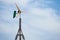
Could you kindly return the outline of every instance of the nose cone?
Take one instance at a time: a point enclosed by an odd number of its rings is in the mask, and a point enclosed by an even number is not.
[[[19,11],[18,9],[18,13],[21,13],[20,9]]]

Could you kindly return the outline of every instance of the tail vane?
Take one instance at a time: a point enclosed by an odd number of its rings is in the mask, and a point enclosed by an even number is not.
[[[14,19],[16,16],[16,11],[14,11],[13,16]]]

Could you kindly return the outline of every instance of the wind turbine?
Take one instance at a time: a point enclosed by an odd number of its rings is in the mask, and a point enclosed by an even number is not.
[[[23,39],[24,40],[25,40],[25,38],[22,31],[21,26],[21,12],[22,12],[19,8],[17,4],[15,2],[16,8],[17,6],[18,11],[14,11],[13,18],[15,18],[17,14],[18,15],[20,16],[19,21],[19,28],[17,34],[15,38],[15,40],[17,40],[17,39],[19,35],[19,40],[21,40],[21,36]]]
[[[16,8],[17,6],[18,11],[14,11],[13,18],[14,18],[18,15],[19,16],[20,15],[22,11],[21,11],[16,3],[15,2]]]

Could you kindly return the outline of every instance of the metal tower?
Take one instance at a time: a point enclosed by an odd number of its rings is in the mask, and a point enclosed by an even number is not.
[[[19,40],[21,40],[22,37],[23,39],[24,40],[25,40],[25,38],[22,31],[21,26],[21,18],[19,18],[19,27],[15,40],[17,40],[17,39],[19,35]]]
[[[19,28],[15,38],[15,40],[17,40],[18,36],[19,38],[19,40],[21,40],[21,38],[24,40],[25,40],[25,38],[22,31],[21,26],[21,11],[18,6],[16,3],[17,10],[18,9],[17,14],[15,10],[14,12],[13,17],[14,18],[17,16],[15,15],[19,15],[20,16],[19,21]]]

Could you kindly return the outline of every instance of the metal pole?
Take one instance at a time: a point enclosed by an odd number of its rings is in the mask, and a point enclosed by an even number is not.
[[[21,32],[21,18],[19,18],[19,29]]]
[[[19,40],[21,40],[21,36],[23,39],[24,40],[25,40],[25,38],[22,31],[21,26],[21,15],[20,13],[19,23],[19,27],[18,32],[16,36],[15,40],[17,40],[17,39],[19,35]]]
[[[20,35],[19,40],[21,40],[21,36]]]
[[[19,18],[19,31],[21,31],[21,18]],[[19,36],[19,40],[21,40],[21,33]]]

